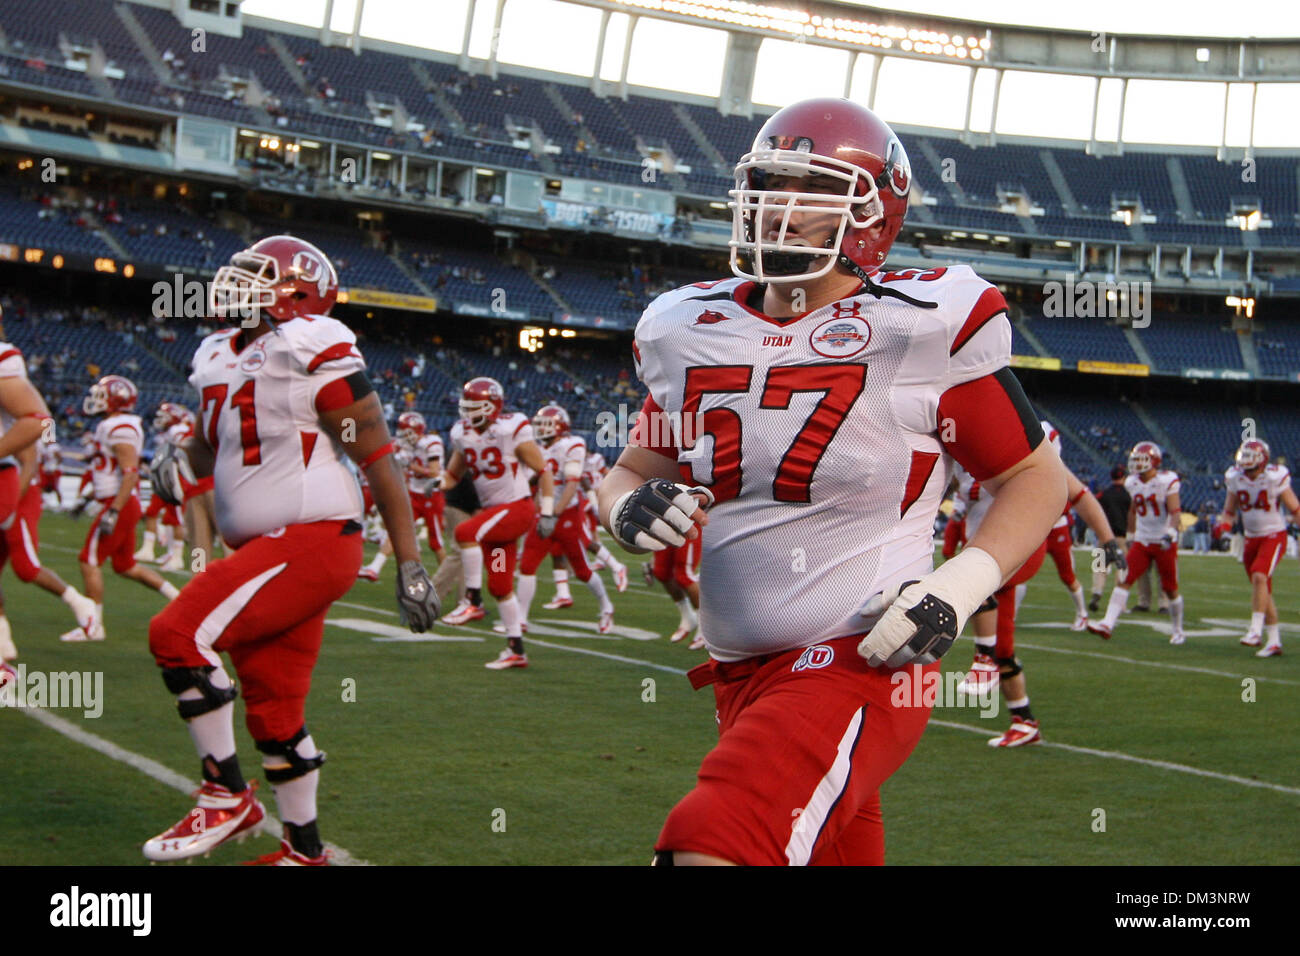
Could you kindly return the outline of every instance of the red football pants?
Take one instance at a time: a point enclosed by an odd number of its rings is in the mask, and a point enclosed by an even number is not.
[[[212,562],[184,587],[179,596],[150,621],[150,648],[160,668],[219,666],[218,652],[228,652],[245,699],[247,728],[255,740],[286,740],[304,726],[305,702],[322,641],[325,617],[330,606],[353,586],[362,561],[362,541],[357,522],[325,521],[286,527],[281,533],[262,535],[244,544],[232,556]]]
[[[523,498],[511,503],[493,506],[483,509],[456,527],[455,538],[462,548],[476,544],[482,547],[487,568],[488,590],[495,598],[503,598],[513,590],[513,579],[518,556],[518,539],[531,529],[536,519],[536,508],[531,498]]]

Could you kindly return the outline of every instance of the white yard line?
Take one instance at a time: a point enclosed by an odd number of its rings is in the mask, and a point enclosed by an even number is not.
[[[1043,740],[1038,746],[1060,749],[1080,754],[1141,764],[1147,766],[1215,779],[1250,787],[1268,789],[1290,794],[1300,795],[1300,788],[1286,786],[1269,782],[1206,770],[1181,764],[1130,755],[1122,752],[1097,749]],[[969,725],[931,718],[929,724],[988,736],[990,732]]]
[[[85,730],[76,724],[41,709],[25,708],[21,711],[43,725],[109,758],[125,764],[158,782],[189,795],[200,785],[154,760],[125,749],[106,739]],[[327,842],[333,864],[348,866],[367,866],[372,865],[354,856],[347,850]],[[281,822],[268,812],[259,828],[279,840],[282,832]]]
[[[1119,663],[1203,674],[1234,679],[1239,681],[1247,677],[1258,682],[1264,682],[1295,686],[1300,686],[1300,681],[1274,677],[1241,674],[1182,664],[1141,660],[1105,653],[1017,642],[1018,648],[1094,658]],[[1023,628],[1032,628],[1036,625],[1023,624],[1017,626]]]

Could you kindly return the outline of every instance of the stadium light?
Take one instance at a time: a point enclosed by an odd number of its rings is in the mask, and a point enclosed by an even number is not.
[[[989,38],[968,37],[956,27],[949,31],[927,29],[920,26],[887,25],[848,17],[830,17],[791,7],[734,0],[609,0],[620,6],[698,20],[708,24],[728,24],[770,34],[788,40],[821,39],[859,46],[890,50],[896,43],[901,51],[958,60],[983,58],[992,45]]]
[[[1244,311],[1247,318],[1253,318],[1253,310],[1257,301],[1252,297],[1241,297],[1234,295],[1228,295],[1224,301],[1227,306],[1235,308],[1238,314]]]

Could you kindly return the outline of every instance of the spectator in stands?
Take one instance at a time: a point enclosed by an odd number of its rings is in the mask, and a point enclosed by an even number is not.
[[[1208,554],[1210,549],[1210,517],[1203,504],[1193,529],[1194,543],[1194,554]]]

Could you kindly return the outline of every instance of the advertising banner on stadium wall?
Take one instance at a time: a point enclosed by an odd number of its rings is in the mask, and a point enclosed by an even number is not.
[[[553,323],[560,325],[579,326],[596,328],[617,329],[631,329],[635,327],[635,321],[609,317],[599,316],[578,315],[560,312],[556,312],[553,316]]]
[[[646,235],[658,235],[664,230],[671,227],[674,217],[666,214],[638,210],[612,209],[588,204],[569,202],[552,199],[543,199],[542,206],[548,224],[561,227],[602,229]]]
[[[390,308],[429,312],[437,311],[438,304],[436,298],[431,297],[392,292],[382,290],[349,288],[340,291],[339,302],[357,305],[365,305],[383,308]]]
[[[1212,369],[1187,367],[1182,370],[1182,376],[1195,379],[1240,380],[1252,380],[1253,376],[1249,371],[1237,369]]]
[[[533,317],[527,310],[504,308],[495,308],[474,303],[457,302],[453,303],[453,312],[457,314],[523,321],[530,321]]]
[[[1130,363],[1118,363],[1103,361],[1081,359],[1077,363],[1077,371],[1089,373],[1136,376],[1150,376],[1150,368],[1144,364]]]
[[[1061,360],[1055,357],[1018,355],[1012,354],[1010,361],[1010,366],[1015,367],[1040,369],[1047,370],[1060,370],[1062,365]]]

